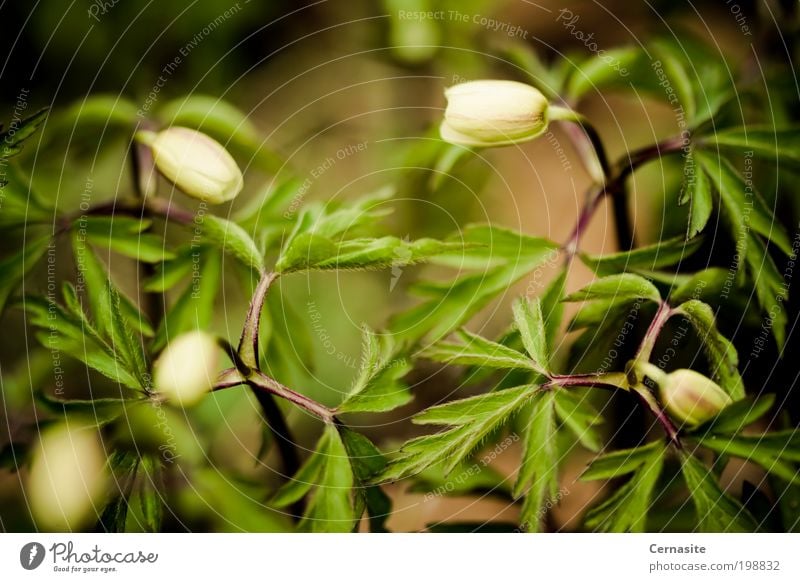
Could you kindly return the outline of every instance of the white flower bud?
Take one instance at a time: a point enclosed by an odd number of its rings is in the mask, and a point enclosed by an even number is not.
[[[479,80],[456,85],[444,91],[448,102],[440,132],[442,139],[453,144],[478,147],[500,146],[519,143],[535,139],[547,130],[549,101],[538,89],[522,83],[503,80]]]
[[[219,143],[203,133],[183,127],[172,127],[157,133],[142,131],[137,134],[137,139],[151,147],[156,166],[161,173],[187,195],[212,204],[220,204],[231,200],[239,194],[243,187],[243,176],[236,162],[227,150]]]
[[[732,403],[732,399],[723,389],[710,379],[695,371],[687,369],[679,369],[665,375],[658,381],[660,389],[660,398],[664,406],[674,418],[691,426],[696,426],[710,420],[726,407]]]
[[[84,427],[60,425],[44,430],[34,451],[26,491],[34,519],[39,527],[48,531],[75,531],[91,524],[100,515],[108,482],[107,459],[95,427]]]
[[[210,391],[216,378],[220,359],[220,349],[213,336],[201,331],[195,331],[181,335],[169,344],[154,365],[154,376],[153,380],[156,391],[168,399],[184,406],[194,404]]]

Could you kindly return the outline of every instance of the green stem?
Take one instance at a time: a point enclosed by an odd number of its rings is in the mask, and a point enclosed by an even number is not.
[[[243,328],[238,349],[239,356],[244,363],[251,368],[258,369],[259,342],[260,320],[265,300],[270,287],[274,281],[279,277],[278,273],[272,272],[267,272],[262,276],[257,285],[250,303]]]
[[[665,431],[670,442],[680,449],[682,447],[677,429],[663,410],[658,402],[648,388],[641,384],[639,384],[631,388],[640,398],[645,405],[651,412],[662,426]]]
[[[654,348],[659,335],[669,319],[674,313],[668,304],[662,301],[659,305],[657,311],[640,344],[634,360],[636,364],[649,362]]]

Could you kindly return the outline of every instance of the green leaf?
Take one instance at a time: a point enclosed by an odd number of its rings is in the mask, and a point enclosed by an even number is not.
[[[74,260],[79,273],[78,286],[88,300],[88,304],[96,327],[105,340],[109,340],[111,332],[107,285],[113,285],[108,272],[91,247],[87,246],[79,233],[73,233],[72,239]],[[129,326],[148,337],[152,337],[154,332],[147,316],[138,309],[129,298],[123,295],[114,287],[119,303],[119,309]]]
[[[319,474],[314,493],[309,503],[300,527],[311,532],[338,532],[345,533],[351,531],[355,518],[351,498],[354,482],[354,478],[348,453],[335,426],[328,424],[316,452],[325,459]]]
[[[0,314],[4,311],[8,299],[22,283],[24,278],[43,256],[50,245],[50,236],[30,239],[21,250],[0,261]]]
[[[199,267],[199,263],[202,252],[200,248],[196,248],[186,247],[173,258],[158,264],[152,277],[147,280],[144,285],[143,290],[147,292],[156,293],[163,293],[175,287],[180,283],[189,279]]]
[[[385,412],[404,405],[411,401],[412,397],[407,385],[400,380],[411,370],[411,364],[407,358],[399,354],[391,335],[387,334],[378,335],[365,326],[362,331],[362,343],[364,351],[359,372],[349,393],[337,408],[337,412]]]
[[[800,462],[800,431],[794,430],[788,430],[757,435],[745,435],[725,436],[718,434],[709,434],[699,438],[702,445],[722,455],[738,457],[762,466],[766,471],[788,482],[800,483],[800,470],[791,463]]]
[[[480,445],[487,436],[508,421],[513,414],[536,394],[537,386],[527,385],[481,395],[429,408],[412,419],[416,424],[438,424],[452,427],[442,432],[416,438],[405,443],[397,457],[393,459],[381,475],[379,480],[388,481],[400,479],[417,473],[434,464],[443,463],[445,473],[449,472]]]
[[[463,343],[453,343],[441,341],[425,349],[420,355],[425,358],[454,365],[480,366],[498,369],[525,369],[532,370],[536,369],[529,358],[517,351],[502,344],[488,340],[463,329],[455,333]]]
[[[0,132],[0,160],[11,158],[21,153],[24,142],[32,136],[47,117],[49,109],[45,108],[19,121],[12,122],[12,126],[5,132]]]
[[[305,461],[296,474],[277,491],[270,501],[271,505],[278,508],[282,508],[287,507],[297,502],[310,492],[318,481],[326,460],[324,456],[319,451],[324,450],[327,445],[326,442],[328,437],[326,432],[317,445],[317,450]]]
[[[70,315],[57,303],[34,297],[26,297],[21,305],[29,315],[29,323],[44,330],[36,334],[37,339],[45,348],[74,357],[105,376],[130,388],[139,390],[141,386],[139,379],[124,366],[115,352],[100,336],[97,331],[87,327],[83,321]]]
[[[523,298],[516,300],[513,306],[514,319],[516,327],[519,331],[526,351],[534,363],[534,368],[545,376],[550,367],[549,363],[550,355],[548,351],[546,330],[540,300],[536,299],[530,300]]]
[[[139,506],[139,511],[142,518],[141,529],[146,532],[160,532],[163,519],[163,498],[158,486],[160,479],[160,463],[157,457],[146,455],[141,458],[138,473],[138,491],[136,496]]]
[[[56,131],[60,130],[71,134],[77,126],[88,125],[95,125],[105,129],[115,126],[131,128],[135,127],[139,120],[137,106],[132,102],[122,98],[118,95],[94,95],[77,102],[56,117]]]
[[[573,389],[555,389],[555,406],[558,417],[562,422],[578,439],[584,447],[593,452],[599,451],[602,445],[602,440],[596,427],[603,422],[599,413],[592,405],[586,395],[581,396]]]
[[[544,317],[545,330],[547,342],[547,349],[548,353],[553,354],[556,348],[556,339],[560,330],[563,317],[564,307],[563,299],[565,291],[567,275],[567,268],[561,268],[557,275],[548,285],[542,293],[540,297],[540,304],[542,313]]]
[[[787,256],[791,256],[793,252],[791,243],[783,227],[775,218],[753,186],[752,181],[748,182],[739,174],[727,159],[705,152],[695,151],[694,156],[708,176],[714,188],[719,195],[721,204],[730,223],[735,236],[734,242],[741,246],[748,237],[751,230],[776,244]]]
[[[714,209],[711,183],[705,170],[699,166],[695,158],[695,150],[692,149],[687,157],[684,169],[684,182],[682,186],[682,191],[679,201],[680,205],[690,202],[689,211],[689,219],[686,236],[686,240],[694,239],[705,227]]]
[[[547,96],[550,101],[558,100],[561,87],[559,79],[541,59],[536,51],[523,42],[509,42],[501,47],[501,52],[510,63],[525,73],[529,82]]]
[[[698,300],[690,300],[678,306],[674,312],[685,316],[694,328],[702,344],[708,361],[712,379],[716,382],[735,400],[739,400],[745,396],[744,386],[738,370],[738,355],[732,343],[717,330],[714,312],[710,306]]]
[[[430,239],[419,239],[415,241],[408,241],[389,236],[376,239],[356,239],[338,242],[312,233],[304,233],[295,238],[292,245],[287,248],[276,265],[277,271],[285,273],[306,270],[344,270],[400,268],[416,263],[438,254],[452,250],[455,245]]]
[[[611,496],[586,513],[585,524],[590,529],[609,532],[641,532],[645,530],[647,516],[652,506],[655,488],[663,467],[665,452],[663,444],[654,445],[640,448],[647,449],[632,454],[637,455],[636,468],[632,471],[625,470],[625,473],[633,473],[629,480],[623,485],[615,490]],[[608,467],[604,472],[612,470]]]
[[[614,478],[637,471],[643,464],[647,463],[656,451],[664,446],[658,441],[635,448],[615,451],[600,456],[593,460],[581,476],[581,480],[588,481]]]
[[[685,259],[692,255],[702,245],[703,239],[698,237],[688,241],[683,236],[679,236],[648,245],[642,246],[630,251],[614,253],[603,255],[589,255],[581,253],[580,257],[583,263],[601,276],[605,276],[628,271],[657,269],[681,263]]]
[[[28,228],[36,224],[42,225],[52,228],[54,217],[54,211],[50,200],[43,199],[31,185],[30,181],[16,165],[6,164],[0,178],[0,228],[8,229],[23,227]]]
[[[628,86],[630,82],[628,76],[622,72],[628,70],[635,62],[641,58],[641,49],[634,47],[625,47],[603,51],[602,55],[598,54],[588,58],[576,68],[568,80],[566,89],[568,100],[575,102],[590,91],[600,91],[609,86],[617,85]]]
[[[202,230],[206,241],[216,246],[222,251],[231,255],[243,264],[260,273],[264,270],[263,256],[250,236],[240,226],[235,223],[213,215],[205,215],[202,222]]]
[[[443,283],[418,284],[413,290],[425,296],[426,301],[393,318],[391,329],[402,339],[413,343],[426,336],[432,341],[439,340],[462,325],[499,294],[508,291],[509,287],[535,268],[554,256],[559,246],[545,239],[530,237],[505,229],[484,225],[466,227],[457,239],[464,247],[460,253],[438,255],[431,262],[453,266],[460,269],[467,268],[483,269],[475,273],[469,273]]]
[[[720,130],[701,138],[703,146],[713,150],[717,147],[732,150],[739,153],[744,152],[752,152],[756,156],[766,159],[785,163],[791,167],[800,167],[800,128],[795,126],[778,128],[769,126],[750,125],[743,127],[734,127]]]
[[[695,99],[692,78],[684,65],[687,59],[683,49],[675,44],[664,42],[656,42],[650,49],[654,58],[659,61],[669,87],[673,90],[679,104],[689,121],[695,117]],[[656,62],[651,66],[656,69]]]
[[[754,532],[758,530],[758,525],[746,509],[738,502],[723,492],[713,474],[698,460],[690,454],[683,454],[682,459],[682,472],[691,497],[695,506],[699,531],[711,533]]]
[[[785,283],[784,279],[761,240],[751,236],[745,252],[745,260],[754,283],[756,297],[766,322],[769,326],[778,348],[782,350],[785,340],[788,320],[784,304],[788,294],[788,287]]]
[[[757,398],[750,395],[726,407],[714,418],[697,428],[697,432],[706,432],[720,434],[738,433],[765,415],[772,407],[775,401],[775,394],[768,394]]]
[[[582,289],[567,296],[564,300],[568,302],[582,301],[609,300],[615,303],[628,302],[633,302],[640,299],[644,299],[660,303],[661,299],[659,291],[651,282],[640,276],[626,273],[597,279]]]
[[[512,492],[516,498],[525,493],[525,499],[522,510],[520,521],[526,531],[538,531],[544,514],[543,508],[548,501],[555,499],[558,493],[558,451],[556,441],[555,396],[553,391],[545,391],[532,401],[531,414],[525,432],[523,455],[518,476]]]
[[[90,217],[80,224],[85,233],[85,240],[101,248],[112,251],[145,263],[155,263],[174,258],[174,254],[166,248],[166,244],[163,238],[155,234],[142,232],[149,226],[150,222],[126,217]]]
[[[152,346],[152,350],[157,352],[165,347],[169,340],[183,333],[197,329],[207,330],[212,320],[214,313],[214,306],[221,282],[222,263],[220,254],[215,250],[203,249],[196,274],[196,278],[188,285],[175,302],[170,305],[156,332]]]

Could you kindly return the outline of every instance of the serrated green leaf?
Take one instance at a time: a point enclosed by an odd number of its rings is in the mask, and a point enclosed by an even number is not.
[[[124,321],[124,325],[128,326],[148,337],[153,336],[154,332],[147,316],[138,309],[130,299],[120,293],[111,280],[110,276],[92,248],[86,245],[78,233],[73,233],[73,252],[76,266],[80,275],[78,282],[81,292],[86,296],[90,310],[93,316],[94,326],[107,343],[113,346],[111,339],[113,331],[112,326],[110,298],[114,296],[119,311]],[[128,360],[129,365],[133,365],[133,360]],[[141,345],[137,349],[141,354]],[[109,294],[109,287],[114,291]]]
[[[788,430],[757,435],[742,435],[728,436],[717,434],[708,434],[700,438],[700,444],[722,455],[738,457],[762,466],[766,471],[786,481],[800,484],[800,470],[791,464],[800,462],[800,431]]]
[[[738,370],[738,355],[732,343],[717,330],[714,312],[710,306],[698,300],[690,300],[678,306],[674,312],[685,316],[693,326],[703,346],[709,365],[712,378],[735,400],[739,400],[745,396],[744,386]]]
[[[622,486],[615,490],[611,496],[593,508],[586,514],[585,523],[589,529],[610,532],[639,532],[644,531],[646,524],[646,519],[652,505],[655,488],[663,467],[665,453],[663,444],[651,447],[641,447],[643,459],[637,459],[637,465],[630,479]]]
[[[24,278],[43,256],[50,245],[50,236],[30,239],[20,251],[0,261],[0,314],[4,311],[9,298],[22,283]]]
[[[782,349],[784,345],[788,320],[784,303],[787,299],[788,287],[785,283],[784,279],[762,241],[751,236],[745,252],[745,261],[754,283],[756,297],[766,323],[768,324],[778,348]]]
[[[426,336],[432,341],[439,340],[462,325],[493,299],[557,252],[559,246],[548,240],[526,236],[515,232],[490,226],[473,226],[464,230],[458,241],[464,245],[464,250],[456,255],[445,254],[435,257],[432,262],[460,268],[466,267],[484,269],[479,272],[464,275],[444,283],[429,283],[415,286],[415,290],[424,293],[427,300],[394,318],[391,327],[398,337],[409,342],[415,342]]]
[[[22,302],[22,307],[29,315],[29,323],[44,330],[35,334],[37,339],[45,348],[74,357],[96,371],[121,384],[137,390],[141,388],[140,380],[122,365],[116,353],[100,336],[98,332],[88,329],[81,320],[70,315],[59,305],[41,298],[27,297]]]
[[[720,130],[708,135],[704,135],[701,139],[704,145],[714,146],[739,152],[748,151],[761,158],[783,162],[792,167],[800,167],[800,127],[775,127],[755,125],[749,125],[744,127],[733,127]]]
[[[536,369],[530,359],[523,354],[502,344],[491,341],[465,330],[458,330],[458,335],[463,343],[453,343],[441,341],[425,349],[420,355],[425,358],[454,365],[462,365],[479,366],[498,369]]]
[[[714,208],[711,183],[707,173],[696,161],[694,148],[687,157],[684,168],[684,182],[682,186],[682,192],[678,203],[682,205],[690,201],[689,212],[689,217],[686,235],[687,240],[694,239],[706,226]]]
[[[649,49],[653,54],[653,58],[659,60],[668,84],[677,97],[678,104],[683,110],[688,120],[692,120],[695,115],[695,98],[692,78],[684,65],[687,59],[685,52],[674,44],[665,42],[657,42]],[[651,67],[656,68],[655,62]]]
[[[515,325],[519,332],[526,351],[532,360],[536,370],[545,375],[550,368],[549,361],[550,355],[547,348],[547,335],[540,301],[537,299],[529,300],[522,298],[514,302],[513,310]]]
[[[604,300],[616,303],[631,302],[641,299],[660,302],[661,298],[659,291],[651,282],[640,276],[626,273],[601,278],[594,281],[582,289],[567,296],[564,300],[568,302]]]
[[[206,241],[234,257],[243,264],[260,273],[264,270],[263,256],[252,239],[243,228],[231,221],[212,215],[205,215],[202,222],[202,230]]]
[[[556,348],[556,339],[561,327],[564,309],[564,304],[563,299],[565,291],[567,275],[567,268],[562,268],[551,282],[547,286],[540,296],[540,303],[541,309],[544,319],[548,353],[553,354]]]
[[[337,408],[337,412],[385,412],[406,404],[413,398],[408,388],[400,379],[412,369],[409,360],[398,352],[391,336],[387,334],[379,336],[365,326],[362,331],[364,352],[362,356],[361,367],[352,388],[341,404]]]
[[[405,443],[397,457],[391,461],[379,478],[383,481],[397,480],[417,473],[437,463],[443,463],[444,472],[449,472],[468,455],[477,448],[486,437],[505,423],[526,402],[536,394],[537,387],[527,385],[473,397],[430,408],[413,418],[414,422],[420,424],[443,424],[452,427],[442,432],[416,438]]]
[[[347,451],[335,426],[329,423],[325,428],[323,445],[317,449],[324,460],[315,489],[300,527],[313,532],[338,532],[345,533],[352,530],[354,519],[354,511],[351,499],[354,477]]]
[[[343,426],[339,426],[339,433],[350,458],[350,462],[356,477],[360,482],[366,482],[379,473],[384,469],[387,463],[386,459],[378,449],[367,437],[362,434]]]
[[[581,476],[581,480],[587,481],[603,479],[610,479],[634,472],[651,458],[655,451],[663,446],[660,442],[654,442],[649,444],[634,448],[615,451],[600,456],[593,460]]]
[[[578,439],[584,447],[593,452],[599,451],[602,445],[602,439],[596,427],[603,422],[601,416],[588,399],[586,395],[579,395],[575,389],[566,389],[560,388],[555,390],[555,408],[559,419]]]
[[[746,509],[739,503],[723,491],[713,474],[697,459],[689,454],[683,454],[681,469],[692,500],[695,506],[699,531],[712,533],[754,532],[758,530],[758,525]]]
[[[716,155],[702,151],[695,151],[694,156],[707,175],[720,198],[720,202],[731,225],[734,235],[734,242],[740,246],[744,244],[751,230],[770,240],[789,257],[793,252],[791,243],[783,227],[775,218],[751,182],[747,182],[736,170],[728,160]]]
[[[520,521],[526,531],[538,531],[544,514],[543,509],[547,501],[555,498],[558,491],[558,453],[556,441],[555,402],[555,395],[553,391],[545,391],[532,401],[531,414],[525,430],[523,454],[518,476],[513,489],[514,496],[518,497],[525,492],[525,499],[522,510]]]
[[[677,264],[690,256],[702,245],[703,239],[698,237],[688,241],[683,236],[679,236],[649,245],[639,247],[634,250],[603,255],[588,255],[581,252],[580,257],[582,262],[600,276],[605,276],[628,271],[657,269]]]

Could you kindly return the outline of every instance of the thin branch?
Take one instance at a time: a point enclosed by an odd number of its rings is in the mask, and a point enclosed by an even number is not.
[[[255,389],[260,389],[285,399],[289,401],[313,415],[321,419],[327,423],[333,422],[334,416],[334,412],[325,406],[281,384],[281,383],[260,371],[254,370],[252,374],[248,377],[247,382]]]
[[[649,362],[653,350],[659,335],[669,319],[675,313],[666,302],[662,301],[641,342],[634,359],[635,362]]]
[[[278,277],[278,273],[272,272],[264,273],[255,290],[251,300],[239,343],[238,352],[241,359],[247,366],[256,369],[258,368],[258,357],[259,351],[258,346],[261,314],[268,291],[271,285]]]
[[[602,186],[595,186],[589,196],[586,204],[581,212],[571,233],[566,242],[561,246],[565,253],[565,260],[567,264],[573,259],[579,248],[580,240],[604,197],[611,196],[614,200],[614,209],[617,232],[618,243],[621,249],[632,248],[633,238],[627,211],[627,194],[625,185],[628,177],[640,166],[663,155],[682,151],[683,143],[681,137],[673,137],[662,142],[642,148],[620,159],[615,165],[606,184]],[[595,139],[599,140],[597,133],[593,132]],[[584,129],[589,126],[585,123]]]

